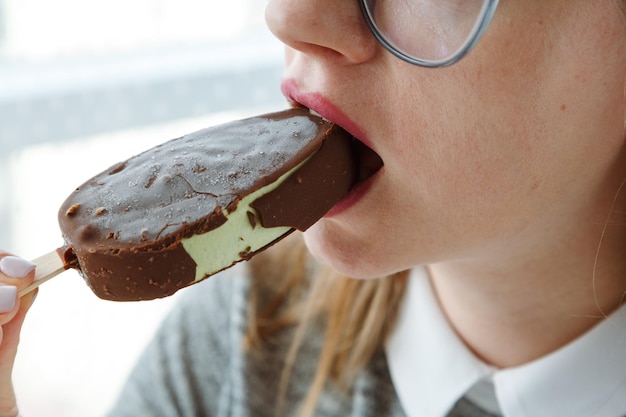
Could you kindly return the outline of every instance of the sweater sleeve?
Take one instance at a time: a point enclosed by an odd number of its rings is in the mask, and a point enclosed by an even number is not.
[[[108,415],[112,417],[132,417],[141,416],[166,417],[179,416],[183,417],[218,416],[229,414],[225,411],[233,402],[233,383],[231,370],[236,365],[237,355],[232,353],[241,351],[241,336],[243,332],[242,313],[245,309],[245,278],[234,273],[221,274],[188,288],[164,321],[153,339],[140,358],[125,385],[117,402]]]

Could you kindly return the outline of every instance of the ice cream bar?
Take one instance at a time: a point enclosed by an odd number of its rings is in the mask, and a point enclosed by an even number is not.
[[[305,230],[345,196],[360,175],[356,140],[341,128],[301,107],[280,112],[249,118],[202,130],[164,143],[113,166],[79,186],[61,206],[58,217],[65,244],[62,252],[64,267],[78,269],[97,297],[118,301],[145,300],[168,296],[254,255],[295,230]]]

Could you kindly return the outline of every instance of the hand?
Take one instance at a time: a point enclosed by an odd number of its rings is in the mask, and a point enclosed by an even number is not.
[[[35,265],[27,261],[0,251],[0,417],[15,417],[19,415],[12,382],[12,372],[17,350],[21,328],[26,314],[33,302],[36,290],[26,295],[20,299],[18,295],[21,290],[25,288],[33,281]]]

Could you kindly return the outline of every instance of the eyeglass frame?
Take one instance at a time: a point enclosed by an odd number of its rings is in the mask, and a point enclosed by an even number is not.
[[[371,32],[379,43],[389,52],[400,59],[410,64],[430,68],[443,68],[455,64],[467,55],[476,45],[484,33],[491,22],[498,4],[500,0],[485,0],[482,10],[477,23],[463,45],[451,56],[444,59],[435,61],[422,59],[409,55],[400,50],[391,44],[383,35],[378,28],[366,4],[366,0],[358,0],[359,6],[363,16]]]

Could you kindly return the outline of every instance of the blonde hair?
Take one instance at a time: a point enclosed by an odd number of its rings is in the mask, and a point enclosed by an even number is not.
[[[309,417],[313,415],[319,396],[329,379],[346,390],[358,374],[381,346],[395,323],[399,305],[406,286],[407,273],[401,273],[375,280],[356,280],[342,276],[330,268],[317,265],[312,261],[301,239],[296,236],[251,260],[254,279],[254,284],[250,299],[249,327],[245,347],[252,349],[260,347],[269,336],[286,328],[295,328],[294,336],[288,353],[279,388],[280,394],[275,413],[279,416],[284,405],[284,399],[296,356],[304,341],[307,328],[314,320],[322,318],[325,325],[325,338],[314,377],[307,394],[301,403],[299,417]],[[271,293],[270,297],[260,295]]]

